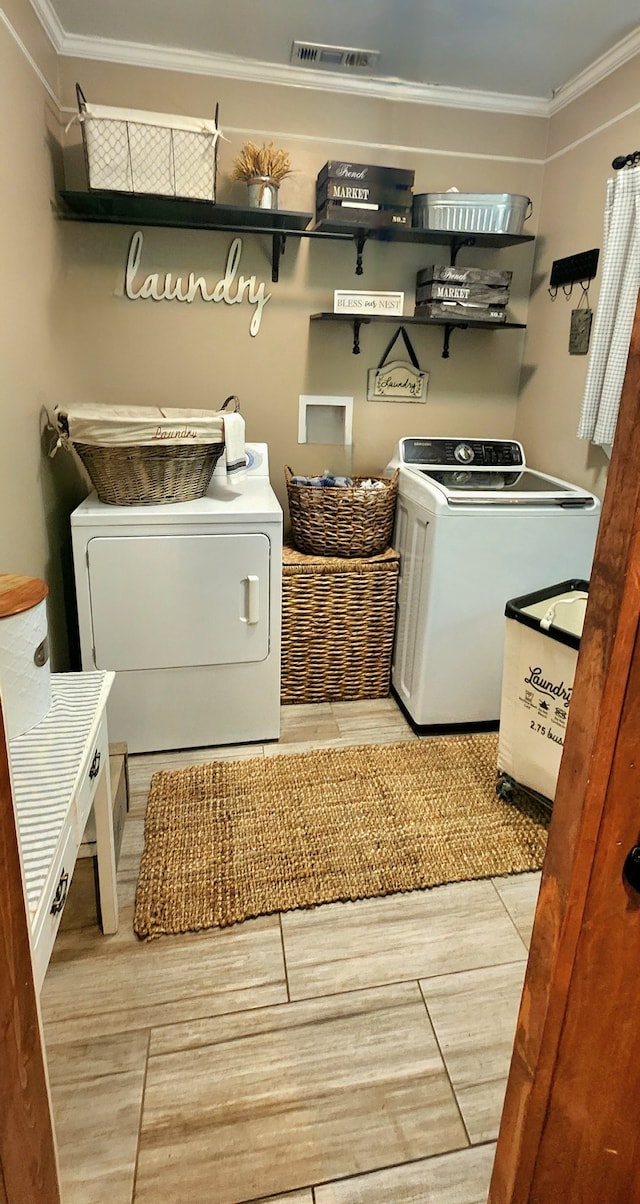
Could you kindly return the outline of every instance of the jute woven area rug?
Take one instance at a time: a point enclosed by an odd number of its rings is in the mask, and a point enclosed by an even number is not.
[[[491,733],[382,744],[216,762],[153,775],[145,824],[145,843],[136,895],[134,930],[141,939],[229,925],[250,917],[341,900],[353,900],[453,882],[539,869],[543,861],[548,818],[534,803],[515,806],[498,799],[495,792],[497,737]]]

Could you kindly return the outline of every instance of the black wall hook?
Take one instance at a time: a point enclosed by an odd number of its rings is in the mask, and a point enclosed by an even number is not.
[[[589,251],[580,253],[556,260],[552,264],[548,291],[552,300],[556,299],[558,288],[562,288],[564,295],[570,297],[575,283],[580,283],[584,291],[590,280],[596,275],[599,256],[599,249],[593,249]]]

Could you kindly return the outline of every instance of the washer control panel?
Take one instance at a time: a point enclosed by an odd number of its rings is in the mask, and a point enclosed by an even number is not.
[[[524,450],[521,444],[512,440],[490,440],[478,439],[409,437],[400,440],[401,463],[418,467],[455,467],[461,465],[465,467],[489,469],[522,468],[525,464]]]

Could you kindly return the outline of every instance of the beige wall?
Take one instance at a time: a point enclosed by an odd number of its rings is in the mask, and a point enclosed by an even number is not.
[[[57,108],[41,79],[56,93],[55,59],[29,4],[12,4],[0,22],[0,214],[2,229],[2,286],[0,302],[0,571],[31,575],[45,579],[50,587],[49,623],[58,666],[67,664],[67,643],[64,592],[64,566],[68,553],[67,518],[70,500],[78,496],[76,475],[55,466],[43,455],[41,434],[43,414],[52,404],[59,390],[60,360],[55,331],[55,318],[61,280],[61,245],[59,224],[51,213],[55,169],[60,167]]]
[[[612,156],[637,145],[636,117],[620,115],[638,102],[632,64],[549,121],[340,96],[312,90],[258,85],[55,57],[26,0],[9,0],[0,23],[1,165],[0,211],[5,232],[1,333],[2,411],[0,569],[47,578],[52,594],[52,632],[57,668],[68,664],[64,611],[69,582],[68,515],[86,487],[66,453],[49,460],[39,437],[42,412],[60,401],[84,400],[217,406],[232,391],[240,396],[249,439],[269,442],[273,483],[284,502],[283,464],[302,471],[347,466],[358,472],[381,472],[399,436],[411,433],[521,436],[532,463],[603,490],[604,459],[574,438],[586,362],[566,353],[570,304],[559,298],[553,305],[545,291],[552,259],[600,244],[604,186]],[[525,332],[454,332],[450,360],[441,359],[441,332],[421,327],[411,333],[422,366],[431,372],[427,406],[367,403],[366,370],[378,363],[392,327],[362,329],[362,355],[352,356],[349,326],[309,324],[310,314],[332,308],[333,288],[403,289],[407,314],[412,312],[416,269],[444,258],[443,248],[374,243],[365,248],[365,274],[356,278],[352,244],[289,238],[278,285],[270,283],[270,242],[265,238],[244,235],[241,271],[264,282],[270,296],[257,337],[249,337],[250,306],[127,300],[123,292],[124,266],[132,228],[57,221],[51,205],[63,180],[56,93],[62,104],[61,125],[75,112],[75,80],[93,102],[207,115],[218,101],[227,142],[222,143],[218,199],[242,204],[243,188],[228,179],[233,159],[245,139],[274,139],[291,153],[295,172],[281,187],[281,208],[312,210],[316,171],[330,157],[414,167],[417,191],[448,189],[523,192],[535,202],[529,229],[538,242],[498,252],[465,251],[464,262],[513,267],[511,318],[530,324]],[[144,271],[204,274],[212,282],[222,277],[231,234],[144,229]],[[298,396],[305,393],[352,395],[354,402],[354,458],[334,447],[297,445]],[[64,168],[67,187],[86,186],[77,125],[66,138]],[[73,641],[73,604],[66,600],[66,610]],[[548,137],[554,156],[544,170]]]
[[[612,176],[611,159],[637,149],[640,107],[639,56],[584,95],[558,112],[550,121],[550,156],[545,173],[519,403],[515,431],[524,444],[530,462],[557,475],[578,482],[603,496],[608,462],[605,452],[576,436],[588,360],[588,356],[571,356],[568,352],[570,314],[582,294],[578,285],[569,300],[560,293],[553,302],[547,290],[553,260],[596,247],[602,249],[604,205],[607,179]],[[595,312],[601,276],[601,264],[589,291],[589,303]]]
[[[249,235],[243,239],[242,271],[265,281],[270,295],[258,336],[250,338],[248,307],[126,300],[122,295],[124,266],[131,229],[70,224],[63,230],[66,285],[62,302],[66,335],[73,348],[68,367],[69,399],[217,406],[232,391],[240,397],[249,439],[269,441],[274,486],[284,502],[283,464],[302,470],[352,464],[356,472],[381,472],[400,436],[414,432],[512,435],[523,337],[520,332],[454,333],[450,360],[441,359],[442,331],[423,328],[410,332],[422,367],[432,372],[427,406],[367,403],[367,369],[376,365],[393,331],[388,326],[363,329],[360,356],[351,355],[351,328],[308,323],[311,313],[332,309],[334,288],[402,289],[405,293],[405,313],[412,314],[416,270],[447,255],[444,247],[371,244],[366,247],[364,276],[356,277],[353,244],[289,238],[278,285],[270,282],[270,242]],[[74,81],[79,80],[88,100],[206,115],[220,102],[221,125],[228,139],[221,147],[218,199],[244,204],[244,188],[228,179],[233,159],[245,139],[274,138],[290,152],[295,171],[281,188],[281,208],[312,210],[316,173],[329,157],[413,166],[417,191],[448,189],[519,192],[531,196],[538,211],[546,135],[546,121],[344,97],[303,89],[251,85],[85,62],[61,60],[61,88],[66,106],[74,108]],[[148,229],[144,231],[144,261],[148,271],[203,272],[213,281],[223,274],[230,234]],[[299,394],[354,396],[353,462],[341,448],[297,445]],[[514,268],[512,317],[525,321],[533,250],[530,244],[509,251],[468,253],[468,262],[505,264]],[[69,181],[84,187],[77,131],[73,129],[67,158]]]

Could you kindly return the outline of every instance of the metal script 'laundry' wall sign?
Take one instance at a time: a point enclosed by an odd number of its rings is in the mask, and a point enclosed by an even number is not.
[[[256,307],[250,323],[250,334],[255,337],[259,331],[263,310],[271,295],[266,293],[264,281],[258,284],[254,275],[247,278],[238,274],[242,249],[242,240],[235,237],[230,246],[224,276],[209,289],[203,276],[192,273],[187,276],[173,275],[169,272],[163,275],[156,272],[146,275],[141,283],[136,283],[139,278],[143,246],[143,233],[137,230],[132,237],[128,253],[125,275],[125,294],[130,299],[174,300],[191,304],[198,295],[207,302],[234,304],[246,301]]]

